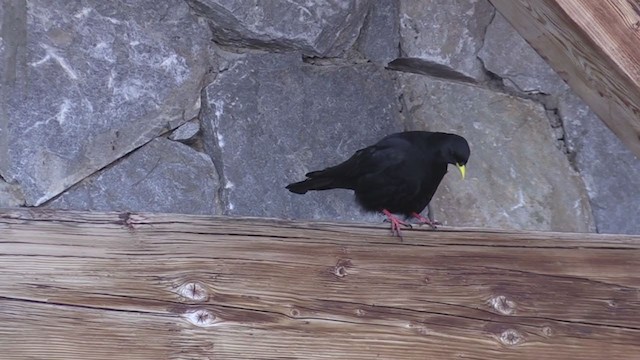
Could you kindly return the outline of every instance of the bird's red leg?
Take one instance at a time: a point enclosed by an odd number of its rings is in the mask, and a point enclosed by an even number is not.
[[[411,225],[399,219],[392,214],[392,213],[385,209],[382,209],[382,213],[386,216],[388,220],[391,224],[391,228],[392,234],[398,236],[402,240],[402,236],[400,226],[406,226],[410,228],[411,228]]]
[[[410,214],[412,215],[411,216],[417,219],[420,223],[429,225],[433,230],[437,229],[436,225],[441,225],[439,222],[435,221],[432,222],[432,221],[415,212],[414,212]]]

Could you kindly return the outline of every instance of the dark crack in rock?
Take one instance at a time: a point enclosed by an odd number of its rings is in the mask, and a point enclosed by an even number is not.
[[[213,215],[219,213],[217,204],[216,193],[219,182],[211,159],[205,154],[198,152],[183,144],[162,138],[157,138],[106,169],[84,180],[47,205],[51,208],[62,209],[105,211],[129,211]]]
[[[185,143],[189,143],[193,142],[195,138],[200,131],[200,123],[198,119],[193,119],[182,125],[173,131],[169,137],[170,140],[179,141]]]
[[[273,51],[288,51],[297,50],[309,56],[338,56],[342,54],[354,44],[360,31],[370,3],[364,0],[343,0],[335,1],[313,0],[272,1],[254,0],[237,1],[233,0],[186,0],[196,13],[208,20],[211,26],[215,40],[219,43],[236,47],[250,47]]]
[[[516,31],[501,14],[497,13],[487,29],[484,44],[478,55],[482,60],[486,69],[500,76],[504,80],[504,85],[525,92],[542,92],[550,94],[560,94],[569,89],[566,84],[544,60]]]
[[[602,233],[613,233],[640,234],[640,222],[631,219],[640,219],[640,161],[590,109],[575,95],[568,93],[563,96],[560,104],[559,111],[564,123],[566,142],[570,152],[574,155],[574,163],[581,173],[588,190],[598,230]]]
[[[469,77],[482,81],[486,77],[481,63],[476,56],[481,47],[486,27],[490,22],[494,12],[494,8],[487,0],[467,1],[433,0],[429,1],[400,0],[400,11],[401,57],[420,59],[444,65]]]
[[[23,32],[3,34],[0,58],[4,60],[1,87],[11,86],[12,91],[3,91],[0,151],[0,173],[7,181],[21,184],[27,205],[37,205],[45,202],[79,181],[164,132],[185,122],[198,114],[202,78],[208,68],[209,28],[190,14],[189,7],[181,0],[153,1],[149,0],[105,1],[94,0],[58,2],[35,0],[29,1],[23,18],[14,7],[4,10],[17,12],[5,17],[16,23],[1,28],[24,28]]]

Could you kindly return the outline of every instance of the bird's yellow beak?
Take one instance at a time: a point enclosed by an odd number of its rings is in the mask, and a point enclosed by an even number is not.
[[[457,163],[456,166],[459,170],[461,174],[462,179],[466,178],[465,177],[466,169],[465,165]]]

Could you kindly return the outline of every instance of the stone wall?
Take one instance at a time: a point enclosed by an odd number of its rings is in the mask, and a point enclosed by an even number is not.
[[[0,5],[1,110],[0,115],[0,206],[95,210],[142,211],[221,215],[240,215],[346,221],[380,221],[380,215],[361,212],[346,189],[297,196],[283,189],[287,183],[301,179],[305,173],[345,159],[357,150],[392,132],[419,129],[455,132],[468,138],[472,149],[467,180],[447,175],[432,203],[439,221],[452,225],[544,230],[640,233],[640,160],[632,155],[494,9],[488,1],[444,0],[417,1],[313,0],[300,1],[154,0],[79,1],[5,0]]]

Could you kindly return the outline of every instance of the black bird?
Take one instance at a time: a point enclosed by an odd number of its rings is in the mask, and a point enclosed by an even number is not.
[[[356,200],[365,210],[382,212],[390,220],[392,232],[401,238],[400,225],[411,226],[395,217],[393,213],[405,215],[405,219],[412,217],[435,228],[435,223],[420,215],[431,200],[446,172],[448,164],[456,165],[464,180],[466,169],[466,165],[470,155],[470,149],[467,140],[459,135],[439,132],[409,131],[389,135],[373,145],[359,150],[345,162],[322,170],[306,173],[306,180],[290,184],[285,188],[294,193],[303,194],[310,190],[324,190],[340,188],[354,190]]]

